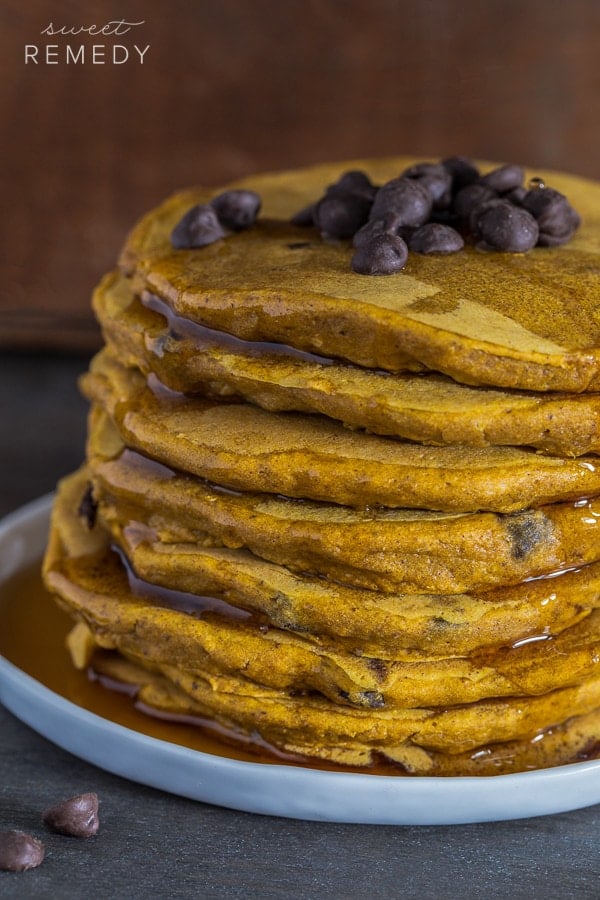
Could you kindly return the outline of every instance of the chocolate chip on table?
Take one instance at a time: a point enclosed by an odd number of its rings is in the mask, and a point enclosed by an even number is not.
[[[85,793],[60,802],[46,810],[43,814],[44,824],[52,831],[65,835],[84,838],[89,837],[97,833],[99,827],[98,806],[98,796],[94,793]]]
[[[314,214],[314,222],[323,237],[343,239],[352,237],[367,221],[371,207],[371,200],[365,196],[336,189],[331,191],[317,203]]]
[[[408,249],[404,240],[396,235],[385,234],[375,237],[371,240],[361,244],[356,250],[351,262],[351,268],[359,274],[368,275],[388,275],[397,273],[405,266],[408,256]]]
[[[233,231],[245,230],[255,224],[261,205],[261,198],[256,192],[248,190],[229,190],[212,199],[210,205],[216,212],[219,222],[226,228]]]
[[[392,214],[396,216],[398,226],[409,226],[418,227],[426,222],[431,212],[433,202],[427,189],[417,181],[406,177],[399,177],[384,184],[378,191],[372,206],[370,215],[371,219],[383,218],[387,215]]]
[[[220,221],[214,208],[208,204],[198,204],[190,209],[175,226],[171,233],[171,244],[176,249],[193,249],[207,246],[224,237],[226,233]]]
[[[491,171],[480,178],[480,183],[489,187],[498,193],[505,193],[519,187],[523,184],[525,173],[523,167],[516,165],[505,165]]]
[[[0,870],[14,872],[21,872],[39,866],[44,859],[45,851],[43,843],[31,835],[18,830],[0,831]]]
[[[554,246],[564,243],[569,240],[580,224],[580,217],[563,194],[556,190],[546,187],[542,182],[528,191],[522,201],[523,208],[530,212],[537,221],[540,233],[538,243],[544,246]]]
[[[487,247],[506,252],[525,252],[533,248],[538,240],[539,231],[537,222],[527,210],[515,206],[506,201],[498,204],[491,204],[482,211],[477,221],[477,231]]]
[[[452,227],[436,223],[428,223],[415,230],[409,239],[408,244],[409,249],[420,254],[431,254],[435,253],[446,254],[457,252],[464,247],[464,241],[461,235]]]

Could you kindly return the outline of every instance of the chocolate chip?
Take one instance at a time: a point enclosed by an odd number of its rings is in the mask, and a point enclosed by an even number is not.
[[[204,247],[224,237],[226,233],[221,224],[213,207],[206,204],[198,204],[190,209],[182,218],[171,232],[171,244],[176,249],[190,249]]]
[[[233,231],[243,230],[252,226],[255,222],[261,207],[261,198],[257,193],[249,190],[229,190],[212,199],[210,204],[215,211],[220,222],[224,227]]]
[[[559,246],[569,241],[573,235],[577,225],[576,227],[558,235],[554,235],[542,232],[539,233],[537,245],[544,247],[554,247]]]
[[[461,156],[454,156],[442,160],[441,165],[448,171],[452,178],[452,189],[453,193],[457,193],[461,189],[475,182],[479,179],[480,175],[479,171],[469,158]]]
[[[533,215],[538,223],[540,235],[539,240],[540,245],[553,246],[566,242],[578,228],[580,224],[580,217],[563,194],[554,189],[545,187],[543,183],[527,192],[522,201],[522,206]]]
[[[504,195],[504,198],[517,205],[522,205],[523,200],[527,194],[527,190],[522,184]]]
[[[490,186],[479,183],[475,183],[462,188],[455,196],[453,204],[453,210],[460,220],[465,223],[469,222],[472,211],[477,207],[484,203],[498,198],[497,194]]]
[[[314,220],[322,236],[332,238],[350,238],[365,224],[368,219],[371,206],[371,200],[359,194],[351,193],[336,189],[329,192],[316,206]]]
[[[507,201],[499,204],[491,204],[482,212],[477,221],[478,232],[487,246],[494,249],[507,252],[525,252],[533,248],[537,242],[539,231],[537,223],[531,214],[524,209],[514,206]]]
[[[514,189],[522,185],[524,180],[525,174],[524,170],[521,166],[513,165],[504,165],[492,171],[481,177],[480,183],[490,187],[495,191],[499,193],[505,193]]]
[[[45,849],[43,843],[34,837],[24,832],[16,830],[0,831],[0,870],[15,872],[21,872],[39,866],[43,861],[45,854]]]
[[[378,237],[385,235],[395,235],[397,232],[398,224],[397,215],[390,214],[381,218],[370,219],[367,223],[354,234],[353,241],[353,246],[357,248],[367,243]]]
[[[359,705],[372,709],[380,709],[385,707],[385,700],[382,694],[376,691],[360,691],[352,699]]]
[[[429,219],[429,223],[434,223],[448,225],[456,229],[460,227],[460,222],[459,218],[450,207],[446,209],[433,209]]]
[[[301,227],[311,227],[314,223],[314,213],[316,204],[311,204],[299,210],[296,214],[294,214],[290,220],[292,224]]]
[[[461,235],[453,228],[446,225],[434,223],[428,223],[415,230],[411,236],[408,243],[409,249],[420,254],[431,254],[435,253],[446,254],[457,252],[464,247],[464,241]]]
[[[364,243],[358,247],[351,261],[351,267],[357,273],[367,275],[390,275],[398,272],[405,266],[408,256],[408,249],[404,240],[398,236],[385,234]]]
[[[94,793],[85,793],[60,802],[45,811],[43,815],[44,824],[52,831],[66,835],[85,838],[96,834],[99,828],[98,805],[98,796]]]
[[[470,212],[468,219],[468,230],[471,236],[477,238],[481,238],[481,233],[479,227],[479,220],[485,212],[495,206],[510,206],[510,202],[505,199],[500,198],[498,195],[494,195],[493,197],[473,207]]]
[[[399,177],[388,182],[380,188],[374,200],[370,215],[371,219],[383,218],[391,213],[397,216],[398,225],[417,227],[425,223],[430,215],[432,207],[432,200],[428,191],[417,181],[403,177]]]
[[[388,675],[388,667],[385,661],[375,657],[367,659],[367,666],[376,676],[381,683]]]
[[[357,194],[362,196],[372,201],[376,194],[378,189],[371,181],[365,172],[358,170],[350,170],[342,175],[336,183],[328,188],[327,193],[338,191]]]
[[[448,170],[440,164],[421,163],[407,169],[402,176],[419,182],[428,192],[435,207],[441,209],[448,207],[450,203],[452,194],[452,177]]]
[[[77,512],[78,517],[82,518],[86,525],[87,529],[91,531],[94,527],[96,521],[97,511],[97,503],[94,498],[93,493],[93,486],[91,481],[87,486],[79,505]]]
[[[553,539],[552,528],[547,518],[541,512],[525,512],[516,514],[506,519],[506,528],[511,544],[511,553],[514,559],[521,560],[525,558],[542,543],[550,543]]]

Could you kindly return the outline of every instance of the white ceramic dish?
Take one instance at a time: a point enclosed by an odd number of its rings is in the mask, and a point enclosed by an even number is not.
[[[40,734],[79,757],[115,774],[185,797],[245,811],[310,820],[376,824],[454,824],[522,818],[582,808],[600,802],[600,760],[527,773],[479,778],[406,778],[331,772],[288,766],[243,762],[197,751],[152,738],[99,717],[61,697],[0,656],[0,702]],[[0,582],[40,558],[45,543],[51,497],[43,497],[0,521]]]

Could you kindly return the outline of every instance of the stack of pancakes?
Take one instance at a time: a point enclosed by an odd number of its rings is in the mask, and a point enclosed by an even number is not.
[[[117,271],[105,276],[93,300],[107,342],[81,383],[91,403],[87,464],[59,486],[45,566],[46,583],[78,621],[69,639],[76,664],[136,686],[138,703],[168,716],[190,716],[234,739],[295,759],[309,758],[367,768],[383,760],[412,775],[486,775],[555,765],[596,755],[600,740],[600,466],[600,185],[567,176],[540,174],[578,209],[584,224],[569,245],[518,254],[485,252],[473,246],[451,256],[411,256],[403,273],[385,277],[360,276],[349,270],[350,242],[322,241],[314,230],[289,224],[294,213],[317,199],[345,168],[363,168],[377,184],[394,177],[412,161],[398,158],[255,177],[235,186],[258,191],[264,205],[257,226],[196,250],[173,250],[170,232],[190,207],[218,193],[198,189],[176,195],[143,219],[129,237]]]

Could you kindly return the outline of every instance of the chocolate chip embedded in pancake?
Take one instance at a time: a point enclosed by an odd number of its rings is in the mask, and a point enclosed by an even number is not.
[[[165,543],[206,541],[230,547],[245,547],[261,557],[304,573],[309,572],[348,584],[389,593],[409,591],[453,593],[501,584],[517,583],[526,578],[588,563],[600,558],[596,527],[598,504],[592,500],[577,504],[555,504],[506,516],[489,513],[455,515],[416,510],[371,509],[357,510],[337,505],[294,500],[262,494],[235,493],[171,469],[125,449],[112,421],[102,410],[94,409],[90,421],[88,454],[97,497],[105,515],[122,523],[128,519],[148,521]]]
[[[535,579],[518,585],[467,594],[389,594],[353,588],[327,580],[293,573],[285,567],[264,561],[245,550],[206,546],[204,542],[163,542],[145,521],[133,521],[121,528],[109,508],[104,523],[140,578],[168,589],[222,597],[245,610],[267,616],[274,626],[285,630],[330,639],[353,653],[357,651],[382,659],[409,657],[413,651],[436,655],[468,654],[482,646],[505,646],[558,634],[600,607],[600,563],[595,563],[550,579]]]
[[[596,314],[600,279],[600,184],[557,173],[532,172],[565,194],[580,213],[584,224],[567,246],[537,248],[526,254],[482,252],[472,247],[446,257],[412,254],[402,273],[383,277],[360,276],[349,271],[350,244],[324,242],[315,234],[306,251],[291,250],[308,232],[286,222],[298,209],[317,199],[345,168],[363,168],[377,184],[396,176],[413,161],[400,158],[376,161],[357,161],[247,179],[234,186],[255,189],[263,198],[263,218],[255,228],[196,251],[176,251],[170,246],[169,233],[190,206],[210,199],[210,192],[199,190],[180,193],[147,215],[131,233],[121,263],[139,289],[147,288],[167,300],[179,315],[249,340],[280,341],[301,349],[393,371],[427,368],[443,372],[462,382],[536,390],[596,391],[600,386],[600,333]]]

